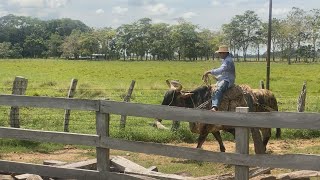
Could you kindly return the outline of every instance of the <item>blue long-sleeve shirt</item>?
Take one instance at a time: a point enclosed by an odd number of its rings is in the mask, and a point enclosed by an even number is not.
[[[216,76],[216,77],[218,80],[217,84],[218,83],[224,80],[228,81],[229,83],[229,87],[233,86],[235,82],[235,76],[236,78],[235,71],[235,66],[232,58],[230,54],[224,59],[222,59],[222,63],[220,67],[215,69],[212,69],[211,72],[212,75]]]

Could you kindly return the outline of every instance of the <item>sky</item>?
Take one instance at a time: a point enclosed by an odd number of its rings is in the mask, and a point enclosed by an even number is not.
[[[222,24],[229,23],[232,17],[236,15],[242,14],[247,10],[254,10],[262,20],[267,21],[268,15],[269,0],[0,0],[0,17],[10,14],[35,17],[39,18],[43,20],[65,18],[80,20],[90,27],[98,28],[105,27],[118,27],[122,24],[129,24],[141,18],[147,17],[152,19],[154,23],[165,22],[163,23],[175,24],[179,18],[183,18],[202,28],[207,28],[213,30],[219,30]],[[285,18],[289,11],[294,7],[298,7],[307,11],[316,8],[320,8],[320,0],[273,0],[273,17],[281,18]]]

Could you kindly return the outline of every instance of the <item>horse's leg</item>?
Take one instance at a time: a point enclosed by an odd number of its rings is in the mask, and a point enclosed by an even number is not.
[[[263,144],[265,149],[265,151],[269,140],[271,136],[271,128],[261,128],[262,136],[263,140]]]
[[[200,132],[200,134],[198,138],[198,141],[197,148],[201,148],[206,139],[207,135],[208,137],[208,132]]]
[[[259,132],[259,128],[251,128],[252,137],[254,144],[254,149],[256,154],[264,154],[265,152],[265,147],[264,147],[260,131]]]
[[[179,129],[180,125],[180,121],[173,121],[173,122],[172,126],[171,131],[177,131]]]
[[[212,132],[212,133],[217,141],[218,141],[220,147],[220,151],[222,152],[226,152],[224,151],[226,150],[221,137],[220,132],[221,131],[215,131],[217,132]]]
[[[224,128],[224,131],[228,132],[232,134],[235,140],[235,128]]]
[[[277,139],[281,138],[281,129],[280,128],[276,128],[276,137]]]

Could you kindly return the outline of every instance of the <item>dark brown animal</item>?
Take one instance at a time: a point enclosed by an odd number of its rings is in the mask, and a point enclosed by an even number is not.
[[[251,111],[258,112],[278,111],[277,101],[274,96],[270,91],[266,90],[259,90],[252,89],[248,86],[244,85],[242,86],[237,86],[227,91],[224,96],[221,104],[219,108],[222,111],[235,111],[235,107],[246,106],[250,106]],[[178,82],[172,80],[171,82],[167,82],[170,88],[166,93],[163,100],[162,105],[177,106],[179,107],[196,108],[206,102],[210,102],[204,108],[209,109],[211,105],[211,101],[210,101],[213,88],[209,86],[202,86],[192,91],[186,92],[181,91],[183,86]],[[235,136],[235,130],[233,127],[217,125],[206,124],[200,123],[191,123],[190,121],[189,125],[191,132],[199,134],[197,148],[201,148],[205,140],[209,133],[212,133],[216,139],[219,143],[221,152],[225,152],[225,148],[220,134],[220,129],[231,133]],[[261,128],[263,139],[263,143],[265,150],[269,139],[271,136],[271,128]],[[248,98],[250,98],[252,103],[248,105]],[[245,96],[245,94],[249,94],[249,96]],[[162,120],[157,120],[160,122]]]

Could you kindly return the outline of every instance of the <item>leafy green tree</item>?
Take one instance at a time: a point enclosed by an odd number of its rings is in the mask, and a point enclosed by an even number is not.
[[[235,55],[236,56],[238,61],[239,61],[239,56],[238,56],[242,43],[244,35],[244,31],[239,28],[240,26],[240,22],[236,19],[232,19],[232,21],[228,24],[224,24],[222,27],[224,37],[222,43],[224,44],[228,44],[231,50],[232,52],[233,50],[233,55]]]
[[[81,31],[79,30],[73,30],[70,36],[66,37],[62,45],[62,48],[63,54],[61,55],[67,58],[73,58],[78,59],[80,54],[81,46],[80,40],[81,36]]]
[[[96,36],[100,46],[102,47],[100,48],[99,49],[99,53],[105,54],[107,59],[117,58],[119,53],[118,52],[117,50],[115,38],[116,38],[116,32],[114,29],[110,28],[102,28],[104,29],[100,29],[94,32],[95,36]]]
[[[24,52],[26,56],[35,58],[42,57],[43,57],[43,52],[46,51],[46,46],[45,42],[43,38],[36,35],[37,34],[32,34],[28,36],[27,36],[25,40],[23,45],[24,49]]]
[[[303,10],[299,8],[295,7],[293,7],[291,11],[289,13],[287,17],[287,22],[291,28],[291,32],[293,33],[293,37],[296,43],[292,45],[294,45],[296,44],[296,48],[295,46],[292,48],[296,49],[300,49],[301,44],[305,41],[306,41],[307,38],[305,30],[306,26],[306,12]],[[296,57],[296,61],[300,61],[300,57],[298,53],[296,52],[295,51]]]
[[[216,44],[213,44],[214,35],[211,31],[207,29],[203,29],[198,35],[199,39],[198,48],[199,49],[198,52],[202,59],[203,56],[205,56],[207,61],[210,57],[213,53],[213,49],[215,45]]]
[[[52,33],[58,33],[60,36],[64,37],[69,36],[72,32],[74,30],[78,30],[82,32],[87,32],[91,31],[91,28],[86,25],[82,22],[78,20],[73,20],[69,18],[61,18],[63,19],[59,19],[51,20],[47,21],[47,27],[49,32]]]
[[[82,55],[89,56],[90,56],[92,60],[92,54],[99,52],[99,41],[97,37],[92,33],[88,32],[90,33],[82,33],[80,41],[80,45],[81,49],[80,51]]]
[[[308,37],[310,38],[313,50],[312,55],[313,53],[312,59],[313,63],[316,59],[317,55],[317,42],[319,38],[320,32],[320,9],[314,9],[310,11],[306,18],[307,18],[306,21],[307,21],[306,24],[307,32],[308,32],[310,36]]]
[[[173,26],[172,29],[171,34],[174,44],[175,51],[178,53],[179,59],[180,61],[182,56],[184,58],[194,59],[197,57],[196,44],[199,41],[198,36],[196,31],[198,27],[195,25],[182,19],[180,21],[179,19],[179,24]]]
[[[149,51],[153,57],[153,58],[158,57],[156,58],[162,60],[165,59],[173,59],[174,53],[173,47],[173,43],[170,35],[171,31],[171,29],[169,25],[165,23],[156,23],[158,24],[153,24],[151,28],[150,29],[149,35],[150,43],[150,47]]]
[[[123,56],[124,60],[126,60],[127,55],[129,55],[131,54],[132,46],[132,33],[133,35],[132,29],[132,25],[128,24],[124,24],[119,27],[118,27],[116,31],[117,33],[116,35],[117,47],[119,50],[119,51]]]
[[[146,60],[148,56],[146,55],[149,53],[150,39],[150,29],[152,25],[151,24],[152,20],[149,18],[143,18],[134,23],[132,27],[133,27],[134,35],[132,43],[135,50],[134,50],[138,56],[140,56],[141,61],[142,59],[142,58],[145,54]]]
[[[62,46],[63,40],[61,36],[57,33],[53,33],[55,34],[51,34],[51,35],[48,41],[47,40],[48,48],[48,55],[52,57],[60,57],[62,54]]]
[[[1,43],[0,44],[0,58],[8,58],[12,55],[10,54],[11,48],[11,43],[9,42],[3,42]]]
[[[242,35],[241,40],[241,45],[244,58],[244,61],[246,61],[247,53],[248,48],[254,39],[255,35],[256,37],[256,32],[260,30],[261,28],[261,21],[258,16],[254,11],[248,10],[242,15],[237,15],[231,20],[236,22],[233,24],[237,24],[240,26],[236,27],[232,27],[237,29],[238,34]]]

